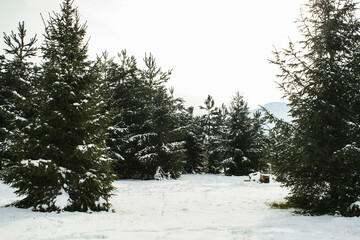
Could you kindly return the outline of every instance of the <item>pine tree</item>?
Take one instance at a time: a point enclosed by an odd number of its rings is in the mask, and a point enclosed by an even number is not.
[[[285,185],[291,187],[292,191],[288,199],[290,203],[295,205],[313,214],[340,213],[344,215],[360,215],[359,209],[350,205],[360,199],[360,190],[359,186],[360,178],[360,143],[359,94],[360,90],[359,71],[360,23],[356,16],[356,4],[350,0],[310,0],[307,5],[309,16],[302,16],[302,31],[304,40],[300,43],[302,47],[300,51],[296,50],[295,45],[290,43],[289,48],[282,51],[276,51],[274,63],[278,65],[282,71],[281,77],[282,81],[281,86],[290,103],[290,112],[294,120],[292,125],[284,124],[278,124],[279,128],[276,128],[271,141],[278,145],[268,147],[267,152],[277,174],[281,176]],[[278,133],[283,133],[287,135],[286,139]]]
[[[61,4],[61,13],[54,13],[46,23],[45,41],[41,49],[43,53],[43,61],[38,97],[39,103],[39,113],[34,121],[32,149],[28,150],[33,158],[23,159],[18,167],[12,171],[12,186],[19,189],[15,193],[25,197],[15,205],[19,207],[30,208],[39,211],[88,211],[109,210],[109,199],[113,188],[111,184],[112,178],[110,162],[105,150],[106,146],[105,142],[107,117],[104,113],[105,102],[102,100],[98,82],[100,77],[97,66],[87,60],[87,43],[84,44],[86,25],[81,25],[77,9],[72,7],[72,1],[66,0]]]
[[[210,142],[212,147],[214,146],[210,155],[210,159],[215,160],[218,171],[223,172],[224,169],[223,160],[227,158],[228,153],[229,137],[229,132],[230,130],[228,126],[229,117],[229,113],[228,109],[225,104],[222,104],[220,108],[216,108],[213,125],[213,137]]]
[[[165,173],[165,177],[170,178],[178,178],[182,172],[185,163],[184,158],[185,148],[182,140],[183,132],[183,127],[181,123],[181,114],[184,110],[183,104],[183,100],[173,96],[173,89],[168,90],[164,84],[170,79],[171,71],[163,72],[161,68],[157,66],[155,59],[151,54],[144,57],[145,69],[141,70],[141,78],[149,89],[149,103],[148,107],[150,111],[150,117],[145,124],[149,127],[147,145],[143,150],[138,153],[139,158],[145,167],[147,178],[153,178],[155,172],[160,168]]]
[[[178,178],[183,170],[184,160],[184,144],[181,140],[182,136],[181,115],[183,108],[182,100],[173,97],[172,93],[167,90],[164,83],[168,81],[171,71],[166,72],[162,72],[161,68],[157,67],[155,60],[152,55],[146,56],[144,60],[145,66],[143,70],[137,68],[135,59],[122,55],[123,60],[113,76],[113,81],[117,82],[112,103],[115,113],[115,120],[111,129],[111,137],[109,143],[113,153],[117,159],[115,166],[117,174],[121,178],[153,179],[158,169],[168,175],[165,177]]]
[[[230,175],[247,175],[255,171],[259,170],[259,162],[261,157],[262,145],[264,140],[263,125],[260,112],[255,112],[252,118],[248,106],[243,96],[237,92],[230,103],[229,118],[228,122],[229,128],[229,133],[228,137],[229,141],[228,147],[229,157],[222,162],[225,168],[225,174]]]
[[[269,164],[265,161],[263,161],[264,153],[263,153],[266,142],[268,142],[268,136],[265,132],[265,125],[266,119],[263,115],[262,111],[260,110],[259,110],[254,112],[252,116],[251,121],[252,122],[250,132],[251,132],[252,140],[250,147],[248,151],[249,157],[252,161],[252,168],[254,171],[258,171],[269,172],[270,168]]]
[[[228,175],[247,175],[253,171],[252,162],[248,155],[248,151],[252,142],[251,135],[251,121],[249,109],[246,102],[241,95],[237,92],[233,98],[230,105],[230,114],[229,124],[230,132],[229,136],[230,142],[229,146],[230,148],[230,157],[224,160],[223,163],[225,167],[225,173]]]
[[[110,148],[111,155],[114,160],[114,168],[119,178],[142,178],[143,171],[145,171],[141,163],[136,157],[136,153],[143,148],[147,137],[146,133],[149,129],[146,123],[150,116],[148,104],[149,104],[149,90],[140,78],[136,60],[133,56],[128,56],[126,51],[122,51],[118,56],[120,60],[120,64],[115,63],[108,69],[110,85],[109,100],[109,107],[113,113],[113,120],[109,130],[109,134],[108,145]]]
[[[205,151],[206,171],[209,173],[216,174],[221,172],[223,167],[222,162],[226,155],[227,135],[226,121],[227,117],[227,107],[223,104],[220,108],[216,107],[213,98],[209,95],[204,102],[205,106],[200,106],[200,109],[203,109],[207,111],[207,113],[203,115],[201,120],[203,128],[203,143]]]
[[[181,116],[184,110],[183,104],[183,100],[173,96],[173,90],[168,91],[164,86],[159,86],[154,95],[153,110],[150,123],[152,126],[153,132],[155,133],[151,139],[151,143],[150,148],[153,148],[155,151],[150,150],[151,155],[153,152],[156,160],[157,169],[161,168],[164,173],[166,178],[179,178],[183,170],[185,163],[185,153],[186,151],[184,147],[185,143],[183,140],[184,130],[185,130],[181,120]],[[154,163],[148,162],[150,167],[154,167]]]
[[[204,172],[205,164],[204,148],[201,137],[202,133],[202,128],[201,124],[200,117],[192,115],[194,108],[190,107],[187,111],[184,116],[184,126],[186,126],[186,131],[184,139],[185,143],[186,155],[186,164],[184,168],[184,173],[199,173]]]
[[[4,34],[4,41],[7,46],[5,52],[10,58],[4,56],[0,56],[0,82],[1,86],[0,95],[0,143],[1,147],[0,152],[0,171],[4,164],[10,169],[20,159],[26,156],[25,146],[28,144],[29,136],[29,129],[31,128],[32,120],[35,114],[34,107],[33,98],[35,91],[37,67],[30,61],[32,57],[36,55],[37,48],[34,46],[37,40],[35,36],[26,43],[26,32],[25,25],[23,22],[19,23],[17,35],[13,32],[9,35]]]
[[[5,159],[8,159],[7,155],[8,149],[6,142],[7,137],[6,136],[8,135],[7,131],[8,119],[8,115],[5,110],[7,95],[6,97],[7,92],[6,85],[2,82],[4,82],[4,75],[3,71],[4,71],[5,60],[5,56],[1,55],[0,56],[0,77],[1,85],[3,86],[0,93],[0,107],[1,105],[0,114],[0,124],[1,122],[0,129],[0,179],[2,174],[3,166]]]

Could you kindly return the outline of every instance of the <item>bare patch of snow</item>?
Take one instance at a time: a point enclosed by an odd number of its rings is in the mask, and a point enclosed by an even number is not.
[[[243,177],[211,175],[183,175],[180,179],[172,181],[145,181],[123,180],[114,182],[116,190],[111,200],[114,212],[81,213],[77,212],[47,213],[33,212],[29,210],[3,206],[18,199],[9,187],[0,182],[0,233],[1,239],[127,239],[155,239],[179,240],[188,239],[230,240],[237,239],[265,239],[288,240],[292,239],[321,240],[358,240],[360,236],[360,229],[359,218],[348,218],[337,216],[306,216],[296,215],[289,210],[271,209],[269,203],[282,201],[289,191],[285,188],[281,188],[279,183],[273,181],[269,184],[260,184],[255,181],[246,181],[249,177]],[[66,194],[62,194],[57,200],[57,204],[63,207],[67,204]],[[256,179],[259,175],[255,175],[251,178]]]

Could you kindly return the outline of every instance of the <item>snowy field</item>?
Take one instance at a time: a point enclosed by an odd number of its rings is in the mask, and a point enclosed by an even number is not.
[[[153,181],[142,181],[124,180],[113,183],[117,188],[115,195],[112,199],[113,212],[87,213],[42,213],[4,206],[17,199],[10,188],[0,182],[0,239],[8,240],[17,239],[32,239],[41,240],[56,239],[60,240],[73,239],[121,239],[125,240],[134,239],[138,240],[161,239],[169,240],[176,239],[186,240],[190,239],[243,240],[296,240],[330,240],[334,239],[345,240],[360,240],[360,218],[346,218],[335,216],[322,216],[318,217],[298,216],[288,210],[270,209],[269,203],[282,200],[287,193],[278,183],[262,184],[254,182],[244,182],[245,177],[229,177],[213,175],[185,175],[177,180]]]

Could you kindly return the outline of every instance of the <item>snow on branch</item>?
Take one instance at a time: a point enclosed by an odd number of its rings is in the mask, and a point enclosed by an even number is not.
[[[90,149],[95,147],[95,144],[89,144],[85,145],[77,145],[77,147],[76,147],[79,151],[84,152],[88,151]]]
[[[40,159],[36,160],[28,159],[27,160],[23,160],[22,159],[21,164],[27,166],[32,166],[39,167],[41,163],[42,164],[45,164],[43,165],[51,163],[51,160]]]

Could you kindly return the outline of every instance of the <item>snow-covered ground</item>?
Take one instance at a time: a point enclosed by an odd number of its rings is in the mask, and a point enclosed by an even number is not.
[[[115,212],[85,213],[42,213],[5,206],[17,198],[6,185],[0,183],[0,239],[8,240],[17,239],[34,239],[38,240],[59,239],[127,239],[163,239],[167,240],[178,239],[186,240],[190,239],[245,240],[281,240],[329,240],[334,239],[345,240],[360,240],[360,218],[347,218],[336,216],[322,216],[316,217],[295,215],[290,211],[269,208],[269,203],[282,200],[287,193],[286,189],[280,187],[279,183],[261,184],[254,182],[244,182],[245,177],[230,177],[214,175],[184,175],[179,180],[145,181],[122,180],[114,183],[117,189],[111,201]]]

